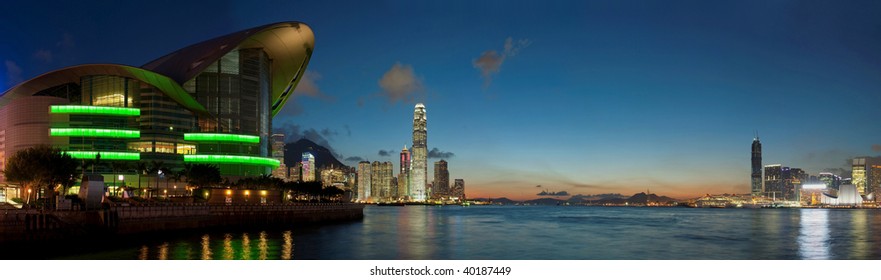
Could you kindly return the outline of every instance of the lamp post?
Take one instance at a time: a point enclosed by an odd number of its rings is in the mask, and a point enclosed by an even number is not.
[[[31,195],[32,190],[29,188],[27,188],[27,200],[26,204],[29,205],[29,203]]]

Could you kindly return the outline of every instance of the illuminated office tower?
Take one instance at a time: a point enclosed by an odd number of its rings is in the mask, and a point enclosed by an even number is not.
[[[398,178],[398,189],[397,196],[399,199],[403,199],[410,195],[410,172],[411,156],[405,144],[400,154],[400,172]]]
[[[763,192],[762,177],[762,168],[761,143],[757,134],[752,143],[752,149],[751,162],[752,166],[751,181],[751,196],[756,197],[762,196]]]
[[[288,181],[295,182],[301,182],[302,180],[302,162],[297,162],[296,161],[295,166],[289,168],[289,174]]]
[[[273,159],[279,160],[280,164],[278,168],[273,169],[272,173],[272,177],[281,179],[286,180],[288,176],[288,172],[287,167],[284,163],[284,138],[285,138],[284,134],[272,134],[271,139],[270,137],[272,150],[271,154]]]
[[[862,195],[867,193],[867,189],[868,181],[867,170],[868,172],[867,163],[867,158],[863,157],[857,157],[852,160],[852,184],[855,185],[857,192]]]
[[[362,161],[358,163],[357,178],[358,200],[364,202],[368,202],[371,196],[371,181],[372,183],[371,174],[372,169],[370,162],[366,161]]]
[[[449,196],[449,178],[448,163],[442,159],[434,163],[434,180],[432,192],[432,196],[436,198],[446,197]]]
[[[788,201],[799,201],[802,186],[807,180],[807,175],[802,169],[798,168],[784,168],[784,199]]]
[[[764,190],[766,197],[775,199],[776,200],[783,200],[783,168],[781,164],[776,164],[772,165],[766,165],[764,168]]]
[[[303,152],[301,160],[302,166],[301,170],[302,170],[301,180],[304,182],[311,182],[316,180],[316,174],[315,159],[313,155],[309,152]]]
[[[410,195],[413,201],[425,201],[426,197],[427,173],[427,124],[425,107],[422,103],[418,103],[415,107],[414,113],[413,126],[412,162],[411,166],[410,189]]]
[[[838,176],[831,173],[825,172],[821,172],[818,177],[820,181],[821,182],[825,184],[828,189],[831,189],[838,190],[841,178]]]

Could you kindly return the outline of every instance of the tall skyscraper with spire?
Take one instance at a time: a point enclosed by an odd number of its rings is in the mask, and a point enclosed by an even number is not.
[[[427,129],[426,112],[425,107],[421,102],[415,105],[413,124],[413,143],[411,148],[412,152],[412,156],[410,188],[410,196],[413,201],[426,201],[427,171]]]
[[[751,195],[754,197],[758,197],[762,196],[763,192],[762,166],[761,143],[759,139],[757,132],[752,144],[752,148],[751,163],[752,167],[751,178]]]

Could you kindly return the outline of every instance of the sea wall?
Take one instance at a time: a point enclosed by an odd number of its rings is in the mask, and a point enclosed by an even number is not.
[[[143,206],[115,206],[100,210],[80,211],[5,210],[0,213],[0,242],[39,240],[52,240],[70,238],[99,238],[107,236],[214,227],[283,227],[299,223],[317,223],[359,220],[363,218],[363,204],[343,203],[297,203],[293,204],[237,205],[185,204],[167,204]]]

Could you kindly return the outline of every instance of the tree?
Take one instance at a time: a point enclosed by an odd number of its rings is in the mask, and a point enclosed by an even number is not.
[[[23,188],[36,191],[27,193],[29,201],[31,193],[38,197],[40,190],[43,190],[50,202],[54,200],[55,194],[55,188],[60,185],[64,189],[70,186],[77,178],[77,161],[67,154],[58,149],[45,145],[28,148],[17,152],[9,158],[3,171],[8,181],[18,182]]]
[[[210,187],[210,186],[219,184],[222,180],[219,169],[216,165],[210,164],[195,164],[190,167],[190,172],[186,175],[188,184],[198,188]]]

